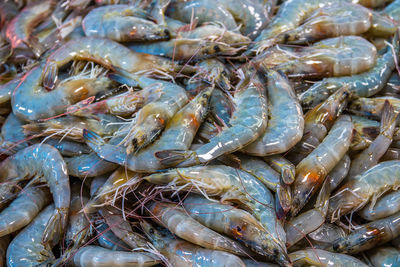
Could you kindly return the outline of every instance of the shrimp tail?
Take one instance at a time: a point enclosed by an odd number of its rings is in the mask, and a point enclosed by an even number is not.
[[[46,48],[41,44],[36,36],[30,35],[32,36],[29,36],[28,40],[26,43],[28,47],[32,49],[32,51],[37,58],[38,58],[45,52]]]
[[[295,179],[295,175],[290,167],[287,167],[283,166],[281,173],[281,177],[282,181],[286,184],[289,185],[293,183]]]
[[[398,115],[395,111],[393,105],[392,106],[388,100],[386,100],[383,107],[381,119],[380,134],[383,135],[387,132],[394,127],[395,127],[397,116]]]
[[[43,85],[46,89],[50,91],[54,89],[58,79],[58,68],[56,64],[52,62],[47,62],[44,68],[43,73]]]
[[[196,153],[194,151],[180,150],[162,150],[164,151],[159,151],[155,153],[156,159],[157,157],[162,165],[170,167],[171,166],[175,166],[179,164],[180,167],[194,165],[190,163],[194,162],[195,164],[199,164],[201,162],[198,162]]]
[[[104,140],[98,135],[92,131],[85,129],[83,129],[83,136],[86,141],[87,141],[88,145],[92,147],[93,146],[102,146],[106,144]]]
[[[43,233],[42,243],[45,244],[53,245],[58,243],[61,239],[65,229],[68,215],[68,212],[62,210],[58,208],[56,208],[53,214],[50,218]]]

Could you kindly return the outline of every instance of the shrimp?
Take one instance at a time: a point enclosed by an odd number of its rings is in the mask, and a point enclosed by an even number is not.
[[[225,251],[234,254],[241,256],[246,256],[248,252],[245,248],[235,241],[220,234],[206,227],[191,217],[181,208],[172,203],[151,202],[147,206],[147,213],[151,216],[153,221],[162,226],[165,226],[169,231],[182,239],[205,248],[209,249]]]
[[[108,39],[92,37],[85,37],[78,39],[72,40],[66,43],[50,54],[44,67],[43,78],[43,84],[46,89],[54,89],[58,79],[58,69],[72,60],[88,60],[93,61],[103,66],[112,70],[118,69],[122,69],[130,73],[142,71],[160,70],[167,73],[178,71],[182,71],[185,73],[186,70],[193,71],[189,66],[185,66],[185,70],[182,69],[182,66],[175,65],[171,60],[146,54],[136,53],[116,42]]]
[[[381,198],[377,200],[376,204],[371,208],[367,206],[360,210],[358,213],[361,217],[369,221],[373,221],[387,217],[392,215],[400,211],[400,206],[399,202],[400,198],[400,191],[394,191],[386,194]]]
[[[332,222],[335,221],[343,215],[359,210],[365,206],[371,200],[371,206],[373,209],[378,198],[390,189],[396,190],[399,186],[400,182],[400,161],[396,160],[392,161],[387,161],[379,163],[370,169],[352,179],[337,190],[337,193],[332,196],[329,201],[329,206],[328,215]]]
[[[188,149],[207,111],[208,102],[214,87],[209,87],[202,92],[172,117],[167,124],[165,129],[159,139],[149,146],[136,154],[127,154],[123,148],[113,145],[107,144],[98,136],[93,133],[89,132],[84,133],[88,144],[99,156],[109,161],[125,166],[131,171],[144,172],[149,172],[164,168],[155,156],[156,151],[172,149]],[[153,108],[160,109],[154,102]],[[164,113],[164,118],[167,116]],[[156,117],[156,119],[161,119]]]
[[[90,245],[79,249],[75,255],[74,253],[73,260],[74,266],[79,267],[87,267],[116,266],[126,267],[131,266],[136,266],[140,267],[156,265],[161,262],[157,257],[149,253],[140,252],[136,252],[114,251],[104,248],[97,246]]]
[[[400,77],[398,73],[397,72],[393,72],[390,77],[386,84],[383,88],[379,93],[383,96],[397,96],[397,98],[400,94],[399,90],[400,90],[399,86],[400,84]]]
[[[348,92],[353,95],[359,97],[369,97],[381,91],[390,77],[391,73],[395,68],[395,55],[399,50],[399,46],[398,35],[396,35],[392,42],[393,50],[391,46],[387,45],[383,50],[379,51],[375,65],[371,69],[359,74],[350,76],[326,78],[314,84],[306,91],[299,96],[299,99],[302,105],[311,106],[318,104],[328,98],[333,93],[346,85],[348,86]]]
[[[381,123],[380,132],[377,138],[370,144],[368,148],[364,150],[353,158],[350,169],[347,179],[349,180],[357,175],[362,173],[377,164],[379,160],[385,153],[389,147],[392,141],[392,137],[395,130],[396,120],[398,113],[394,112],[393,106],[387,101],[384,105],[382,113],[382,118]]]
[[[100,175],[95,177],[94,177],[91,182],[90,187],[90,196],[92,197],[99,188],[104,185],[108,178],[108,176],[106,175]]]
[[[264,239],[268,234],[264,228],[252,215],[245,211],[228,205],[209,200],[198,195],[193,194],[186,198],[185,199],[183,204],[185,209],[189,214],[192,217],[197,221],[209,228],[220,233],[236,239],[244,243],[244,244],[260,254],[264,254],[263,247]]]
[[[50,194],[47,188],[35,187],[29,187],[20,193],[16,199],[6,208],[0,213],[0,238],[8,234],[15,232],[29,224],[43,208],[47,206],[51,201]]]
[[[93,152],[91,153],[73,157],[68,157],[64,158],[65,162],[67,166],[68,174],[80,178],[95,177],[101,175],[111,172],[118,168],[118,165],[114,163],[106,161],[98,157],[96,153]]]
[[[307,249],[305,250],[300,250],[289,254],[289,256],[293,262],[293,266],[313,266],[320,267],[337,266],[360,267],[367,267],[367,265],[361,261],[354,257],[348,255],[330,252],[319,249]]]
[[[400,14],[400,2],[399,0],[395,0],[384,8],[381,12],[382,15],[386,15],[387,16],[391,19],[397,23],[400,22],[399,16]]]
[[[308,47],[295,47],[279,45],[272,48],[264,54],[255,59],[257,62],[261,62],[265,69],[271,68],[282,71],[290,76],[303,77],[335,77],[347,75],[351,75],[361,73],[370,69],[375,65],[377,52],[376,47],[362,37],[354,36],[341,36],[322,40]]]
[[[368,257],[374,267],[385,266],[391,267],[398,266],[400,263],[400,251],[397,249],[393,247],[382,247],[375,249],[368,253]]]
[[[97,241],[101,247],[112,250],[113,251],[130,251],[129,246],[120,239],[117,237],[115,235],[111,230],[110,232],[110,228],[106,223],[102,223],[94,229],[99,233],[97,237]]]
[[[400,100],[395,97],[391,97],[385,96],[387,97],[365,98],[361,97],[356,99],[351,102],[348,109],[353,113],[364,116],[371,117],[375,119],[382,119],[382,113],[385,102],[388,101],[394,108],[395,112],[400,112]]]
[[[355,130],[355,134],[351,145],[351,150],[354,151],[366,149],[373,141],[379,134],[380,130],[379,131],[380,123],[374,120],[371,120],[364,117],[352,115],[351,117],[354,125]]]
[[[243,84],[239,85],[239,89],[236,92],[234,98],[235,110],[229,123],[231,126],[225,129],[207,143],[194,151],[161,151],[156,155],[164,166],[176,165],[180,167],[196,165],[200,163],[206,163],[222,155],[231,153],[244,147],[248,144],[257,139],[265,130],[267,126],[267,103],[265,94],[262,85],[258,79],[251,79],[250,82],[247,77]]]
[[[337,239],[329,248],[330,250],[341,253],[346,253],[353,254],[373,248],[392,240],[400,235],[400,213],[397,213],[389,217],[371,222],[367,224],[360,226],[348,236]]]
[[[7,266],[13,267],[34,266],[51,264],[56,259],[51,249],[52,249],[56,243],[42,243],[42,238],[45,234],[48,222],[55,212],[55,208],[53,204],[48,206],[26,227],[13,239],[7,249]]]
[[[12,49],[25,49],[27,46],[31,48],[34,53],[37,58],[44,52],[44,48],[39,42],[32,34],[33,30],[39,23],[47,18],[51,13],[54,6],[54,0],[47,0],[45,1],[38,2],[27,6],[8,24],[6,32],[6,36],[10,41]]]
[[[308,234],[308,237],[319,244],[320,246],[325,247],[328,245],[331,245],[334,241],[338,239],[338,238],[345,237],[346,235],[345,231],[340,227],[335,225],[335,224],[324,223],[316,230]]]
[[[147,16],[144,11],[135,7],[127,5],[113,5],[107,6],[98,7],[90,11],[85,17],[82,22],[82,26],[86,35],[86,36],[101,37],[110,39],[118,42],[137,41],[146,41],[163,40],[169,38],[169,31],[168,29],[148,20],[147,21]]]
[[[274,208],[274,200],[272,194],[262,184],[258,179],[246,172],[237,169],[222,165],[210,165],[206,166],[198,166],[185,168],[171,169],[163,172],[152,174],[143,178],[151,183],[160,184],[166,184],[180,188],[185,188],[207,194],[211,196],[217,196],[221,197],[222,201],[230,201],[238,202],[245,206],[254,217],[259,220],[269,234],[266,238],[263,246],[266,256],[287,267],[288,262],[284,246],[285,238],[285,233],[281,225],[277,220]]]
[[[140,221],[141,226],[146,235],[151,241],[157,250],[168,259],[169,263],[176,267],[196,266],[213,267],[245,267],[245,266],[241,259],[237,256],[224,251],[205,249],[175,237],[167,230],[161,229],[158,230],[145,221]]]
[[[87,145],[80,143],[72,141],[64,140],[59,140],[50,138],[50,139],[45,140],[45,143],[53,146],[59,151],[61,155],[69,157],[79,156],[85,154],[89,154],[91,151],[89,147]]]
[[[0,85],[0,104],[3,104],[10,103],[12,96],[13,93],[15,89],[19,84],[21,81],[21,77],[20,75],[16,77],[4,84]]]
[[[311,197],[318,189],[325,179],[327,175],[343,157],[349,148],[351,142],[352,134],[354,128],[349,116],[344,115],[338,119],[330,131],[320,145],[296,166],[296,179],[293,185],[293,194],[294,198],[292,204],[291,216],[296,215],[304,206]]]
[[[8,116],[6,120],[1,128],[0,141],[0,150],[2,154],[10,155],[19,150],[26,148],[28,146],[28,142],[26,142],[26,136],[23,131],[23,122],[20,120],[11,112]]]
[[[60,83],[55,89],[49,92],[42,87],[41,88],[42,78],[42,68],[38,66],[27,73],[22,79],[22,81],[15,90],[12,97],[12,105],[14,114],[23,120],[32,121],[43,119],[58,115],[64,113],[69,105],[76,103],[89,97],[105,91],[111,86],[111,81],[107,78],[79,78]]]
[[[53,200],[55,204],[55,209],[47,224],[43,237],[43,243],[53,242],[57,243],[67,226],[68,220],[68,214],[70,203],[70,188],[66,165],[62,157],[54,147],[44,144],[37,144],[26,148],[9,157],[0,164],[1,181],[6,182],[1,187],[2,195],[3,199],[13,192],[13,188],[20,182],[35,177],[30,183],[46,182],[53,196]]]
[[[280,155],[273,155],[271,156],[265,157],[263,158],[273,169],[279,173],[280,173],[281,180],[286,184],[290,185],[291,184],[295,181],[295,166],[289,161],[282,156]]]
[[[326,179],[327,179],[329,186],[330,190],[328,191],[332,192],[335,188],[336,189],[339,184],[346,178],[349,172],[351,164],[351,159],[346,153],[343,157],[337,164],[329,173]]]
[[[302,109],[287,79],[279,73],[274,71],[268,71],[267,76],[268,84],[267,88],[269,105],[268,104],[269,113],[268,125],[264,133],[255,141],[241,150],[247,154],[259,156],[266,156],[283,153],[287,151],[293,146],[301,140],[304,128],[304,122]]]
[[[278,265],[272,263],[262,262],[255,261],[254,259],[247,259],[243,258],[242,260],[245,264],[246,267],[278,267]]]

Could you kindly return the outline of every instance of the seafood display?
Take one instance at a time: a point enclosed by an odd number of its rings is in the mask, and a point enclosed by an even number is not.
[[[185,267],[319,266],[324,267],[400,266],[400,0],[27,0],[0,0],[0,266],[15,267],[39,266],[104,267],[152,266]]]

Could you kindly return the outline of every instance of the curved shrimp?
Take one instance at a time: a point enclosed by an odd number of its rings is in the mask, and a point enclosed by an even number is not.
[[[136,41],[149,41],[169,39],[169,31],[168,29],[148,20],[144,11],[133,6],[125,5],[111,5],[107,6],[98,7],[90,11],[85,17],[82,22],[82,26],[86,36],[103,37],[119,42]]]
[[[288,254],[293,263],[293,266],[302,266],[307,265],[319,267],[337,266],[360,267],[365,267],[369,266],[356,258],[348,255],[330,252],[319,249],[307,249],[305,250],[301,250]]]
[[[400,235],[400,213],[397,213],[389,217],[371,222],[367,224],[360,226],[348,236],[337,239],[329,248],[333,251],[341,253],[346,253],[353,254],[373,248],[392,240]]]
[[[381,91],[390,77],[395,67],[395,54],[397,53],[399,48],[398,35],[392,40],[392,46],[388,45],[383,50],[379,51],[375,65],[369,70],[363,73],[355,75],[340,77],[325,78],[321,81],[314,84],[306,91],[299,95],[299,99],[302,104],[308,106],[313,106],[325,100],[334,92],[346,85],[348,86],[348,92],[353,95],[359,97],[369,97]]]
[[[156,249],[162,253],[168,260],[172,266],[180,267],[193,266],[216,267],[245,267],[245,266],[241,259],[237,256],[224,251],[206,249],[182,240],[173,236],[167,229],[157,229],[144,221],[140,222],[142,228],[146,235],[151,241]]]
[[[336,122],[321,144],[296,166],[296,179],[293,185],[293,194],[294,196],[292,204],[291,215],[296,215],[304,206],[311,197],[318,189],[325,179],[327,175],[343,157],[349,148],[354,128],[350,116],[341,116]]]
[[[26,227],[13,239],[7,249],[7,266],[13,267],[34,266],[50,264],[56,259],[51,249],[57,243],[42,243],[42,238],[45,234],[48,222],[55,212],[55,208],[53,204],[48,206]]]
[[[88,267],[115,266],[119,266],[123,267],[134,266],[143,267],[156,265],[162,262],[157,257],[149,253],[137,252],[113,251],[109,249],[104,248],[97,246],[90,245],[81,248],[74,254],[73,259],[74,266],[79,267]]]
[[[274,200],[272,194],[262,184],[258,179],[246,172],[237,169],[222,165],[211,165],[207,166],[198,166],[185,168],[171,169],[164,172],[156,173],[143,178],[151,183],[160,184],[167,184],[201,192],[213,196],[219,196],[222,200],[238,202],[244,205],[255,218],[259,220],[269,234],[264,241],[263,248],[266,256],[280,263],[286,267],[288,263],[284,246],[285,238],[285,234],[283,228],[277,220],[274,208]]]
[[[304,127],[304,122],[302,109],[287,79],[279,73],[274,71],[268,71],[267,75],[268,85],[267,89],[268,101],[271,103],[268,105],[269,113],[268,125],[265,132],[255,141],[241,150],[248,154],[259,156],[266,156],[283,153],[287,151],[302,139]]]
[[[367,203],[371,201],[371,207],[373,207],[379,197],[389,190],[398,188],[400,184],[400,161],[396,160],[391,161],[386,161],[378,164],[346,183],[337,190],[337,193],[332,196],[329,201],[329,206],[328,215],[332,222],[335,221],[343,215],[356,211],[364,207]]]
[[[400,263],[400,251],[397,249],[393,247],[381,247],[371,251],[371,253],[368,253],[368,257],[370,261],[374,267],[386,266],[391,267],[398,266]]]
[[[36,177],[29,183],[46,182],[53,196],[53,200],[55,204],[55,208],[53,213],[47,224],[43,237],[43,243],[59,241],[63,233],[67,226],[68,220],[68,215],[70,203],[70,188],[66,165],[62,157],[54,147],[44,144],[37,144],[26,148],[9,157],[1,163],[0,167],[1,179],[5,184],[1,186],[2,196],[5,197],[13,191],[13,187],[21,181]]]
[[[182,239],[205,248],[209,249],[225,251],[234,254],[241,256],[246,256],[248,251],[236,241],[226,237],[206,227],[191,217],[180,207],[172,203],[151,202],[147,206],[147,213],[151,216],[153,221],[160,225],[166,227],[171,232]]]
[[[251,78],[243,83],[236,92],[233,100],[236,108],[229,123],[231,126],[225,129],[216,136],[211,139],[208,143],[193,151],[161,151],[156,155],[164,166],[171,166],[176,165],[180,167],[196,165],[200,163],[206,163],[224,154],[231,153],[242,148],[258,138],[265,130],[267,126],[267,103],[265,94],[262,85],[259,80]]]

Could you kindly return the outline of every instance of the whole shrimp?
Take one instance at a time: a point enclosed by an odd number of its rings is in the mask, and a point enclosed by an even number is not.
[[[117,266],[126,267],[130,266],[134,266],[143,267],[156,265],[161,262],[158,257],[152,254],[148,253],[141,252],[137,252],[115,251],[97,246],[90,245],[81,248],[74,254],[73,258],[73,262],[74,266],[79,267],[88,267]]]
[[[161,151],[156,154],[162,164],[166,166],[173,166],[178,164],[179,167],[190,166],[196,165],[200,163],[206,163],[219,156],[233,152],[242,148],[258,138],[265,130],[267,126],[267,102],[263,87],[259,79],[251,78],[247,77],[243,84],[239,85],[239,89],[236,92],[233,100],[236,108],[229,123],[230,127],[225,128],[216,136],[210,139],[210,141],[194,151]]]
[[[301,250],[288,254],[293,263],[293,266],[310,266],[323,267],[338,266],[359,267],[365,267],[369,266],[356,258],[345,254],[334,253],[319,249],[304,249],[306,250]]]
[[[258,179],[246,172],[237,169],[222,165],[209,165],[207,166],[199,166],[184,168],[172,169],[144,177],[144,179],[152,183],[159,184],[166,184],[174,187],[176,186],[192,190],[201,192],[210,196],[219,196],[222,200],[238,202],[245,206],[254,217],[259,220],[269,234],[265,238],[263,245],[263,249],[266,256],[276,261],[284,266],[288,265],[284,246],[285,238],[285,234],[281,225],[277,220],[274,208],[274,200],[272,194],[262,184]]]
[[[168,39],[169,37],[169,31],[168,29],[148,20],[145,11],[129,5],[112,5],[99,7],[92,10],[87,14],[82,22],[82,26],[86,35],[86,36],[103,37],[119,42],[136,41],[148,41]]]
[[[60,239],[67,226],[68,220],[68,215],[70,203],[70,188],[66,165],[62,157],[54,147],[44,144],[37,144],[26,148],[9,157],[0,164],[1,181],[6,182],[1,186],[1,190],[3,199],[13,192],[15,186],[21,181],[33,178],[30,183],[46,182],[52,194],[55,207],[54,211],[47,223],[43,236],[43,243],[53,242],[57,243]]]
[[[267,90],[267,97],[270,105],[268,105],[269,113],[268,126],[263,134],[255,141],[241,150],[248,154],[259,156],[265,156],[283,153],[287,151],[293,146],[301,140],[303,134],[304,126],[303,112],[300,105],[286,77],[275,71],[268,71],[267,76],[268,85]]]
[[[373,250],[369,253],[368,257],[374,267],[385,266],[391,267],[398,266],[400,263],[400,251],[393,247],[384,246],[386,247],[381,247]]]
[[[325,179],[327,175],[343,157],[349,148],[351,142],[352,134],[354,128],[350,117],[344,115],[338,119],[324,140],[318,145],[316,149],[312,152],[296,166],[296,179],[293,185],[293,198],[291,214],[292,216],[297,214],[304,206],[311,197],[318,189]]]
[[[367,203],[371,201],[371,208],[373,208],[378,198],[389,190],[394,189],[396,190],[399,186],[400,180],[400,161],[396,160],[391,161],[386,161],[378,164],[346,183],[337,190],[337,193],[332,196],[329,201],[329,206],[328,215],[331,221],[335,221],[343,215],[356,211],[364,207]]]
[[[51,264],[56,259],[51,249],[52,249],[56,243],[42,243],[42,239],[45,234],[48,222],[55,212],[55,208],[53,204],[48,206],[26,227],[12,240],[7,250],[7,266],[12,267],[35,266]]]
[[[371,222],[367,224],[360,226],[348,236],[337,239],[329,248],[330,250],[341,253],[346,253],[353,254],[373,248],[392,240],[400,235],[400,213],[397,213],[389,217]]]
[[[224,251],[241,256],[245,256],[249,252],[236,241],[226,237],[208,228],[191,217],[180,207],[172,203],[152,202],[146,205],[147,209],[147,213],[151,216],[153,221],[158,224],[167,228],[171,232],[182,239],[205,248],[210,249]]]
[[[237,256],[224,251],[212,250],[203,248],[180,239],[174,236],[166,229],[157,229],[145,221],[141,221],[140,224],[147,237],[150,239],[156,249],[167,258],[169,263],[177,267],[195,266],[216,267],[245,267],[245,266],[241,259]]]
[[[348,92],[354,96],[363,97],[369,97],[379,92],[385,85],[395,67],[395,55],[398,51],[399,47],[398,35],[397,33],[392,42],[392,45],[388,45],[383,49],[379,51],[375,65],[369,70],[360,74],[350,76],[326,78],[314,84],[306,91],[299,95],[299,99],[302,104],[308,106],[313,106],[327,99],[329,95],[346,85],[348,86]]]

